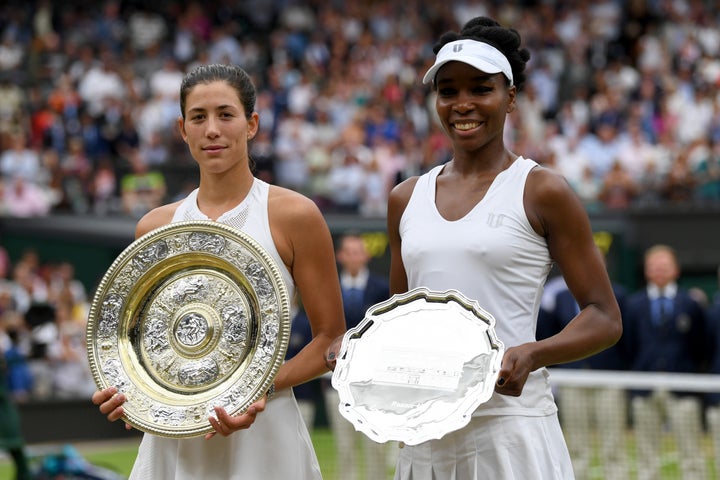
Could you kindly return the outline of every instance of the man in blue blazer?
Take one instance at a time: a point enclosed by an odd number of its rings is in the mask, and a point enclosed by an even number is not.
[[[680,267],[674,250],[666,245],[654,245],[647,250],[644,257],[644,273],[646,281],[646,288],[633,294],[628,300],[625,313],[624,340],[629,352],[633,354],[632,365],[634,370],[653,372],[676,372],[699,373],[707,363],[708,347],[705,312],[702,305],[677,283],[680,273]],[[660,447],[664,422],[667,421],[678,445],[683,478],[707,478],[705,460],[701,443],[702,433],[702,398],[691,392],[672,392],[656,390],[634,392],[631,404],[638,449],[638,480],[660,478]]]

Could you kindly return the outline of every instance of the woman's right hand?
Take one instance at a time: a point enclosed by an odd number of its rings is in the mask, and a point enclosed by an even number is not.
[[[334,339],[326,350],[324,355],[325,359],[325,363],[327,367],[330,371],[334,371],[336,364],[338,355],[341,349],[344,335],[340,335]]]
[[[108,387],[109,388],[95,392],[92,397],[93,404],[98,405],[101,413],[105,415],[109,421],[113,422],[121,418],[124,414],[124,410],[122,406],[126,399],[123,393],[119,392],[115,386]],[[126,428],[131,429],[132,427],[126,423]]]

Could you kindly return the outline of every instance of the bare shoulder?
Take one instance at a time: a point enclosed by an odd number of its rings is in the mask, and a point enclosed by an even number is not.
[[[318,207],[311,199],[300,193],[289,189],[273,185],[271,184],[268,197],[270,219],[272,224],[279,222],[284,224],[291,223],[301,223],[314,218],[318,218],[322,219],[322,215]]]
[[[399,220],[407,205],[418,180],[420,176],[415,176],[409,178],[394,186],[391,191],[388,198],[388,220],[391,221]]]
[[[418,176],[414,176],[404,180],[392,188],[391,195],[396,196],[409,196],[411,194],[416,184],[420,177]]]
[[[573,191],[564,176],[557,171],[541,165],[539,165],[530,171],[526,188],[529,193],[533,193],[541,195],[565,194]]]
[[[532,169],[528,177],[525,188],[524,203],[526,212],[531,223],[536,231],[543,236],[547,235],[552,225],[563,225],[569,222],[585,221],[587,216],[583,205],[576,193],[563,175],[552,169],[543,166],[539,166]]]
[[[155,208],[143,216],[137,223],[135,233],[136,239],[154,230],[170,223],[180,202],[176,202]]]
[[[325,219],[317,205],[309,198],[297,192],[284,188],[270,185],[268,202],[268,214],[271,232],[277,249],[284,262],[291,270],[292,275],[297,279],[295,268],[297,255],[300,255],[307,259],[326,250],[332,253],[332,243],[330,231]]]

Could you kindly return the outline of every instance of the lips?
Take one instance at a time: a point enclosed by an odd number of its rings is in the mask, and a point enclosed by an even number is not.
[[[202,148],[203,151],[212,152],[217,152],[222,150],[226,147],[225,146],[219,145],[210,145]]]
[[[457,122],[453,124],[454,128],[457,130],[464,131],[468,131],[478,127],[481,123],[474,121],[466,121],[462,122]]]

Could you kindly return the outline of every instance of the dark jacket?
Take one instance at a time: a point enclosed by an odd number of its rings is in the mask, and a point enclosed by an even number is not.
[[[704,309],[685,289],[679,288],[672,304],[672,312],[664,323],[658,325],[654,323],[651,310],[651,303],[646,290],[639,291],[629,297],[626,309],[626,343],[629,351],[633,354],[632,363],[633,369],[639,371],[700,373],[708,360],[708,340],[706,334],[706,317]]]
[[[345,315],[347,329],[353,328],[362,321],[368,308],[389,298],[389,283],[385,278],[370,272],[362,298],[362,306],[359,308],[354,308],[350,303],[346,301],[346,292],[343,288],[344,315]]]
[[[549,337],[558,333],[567,326],[580,310],[571,292],[567,288],[557,292],[554,311],[541,310],[538,320],[537,335],[538,340]],[[594,355],[578,361],[557,365],[557,367],[583,369],[612,370],[626,370],[630,368],[630,359],[626,350],[623,336],[615,345]],[[613,284],[613,289],[624,321],[624,311],[627,298],[627,290],[619,284]]]

